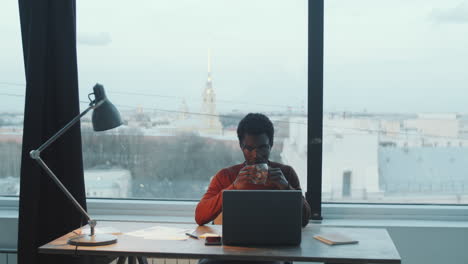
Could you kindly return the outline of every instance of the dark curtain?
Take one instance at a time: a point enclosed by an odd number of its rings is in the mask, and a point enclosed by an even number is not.
[[[84,219],[77,210],[49,177],[29,155],[30,151],[37,148],[79,113],[79,105],[76,48],[76,17],[75,0],[19,0],[19,7],[26,79],[26,87],[20,187],[18,250],[18,264],[31,264],[78,263],[82,260],[73,256],[66,256],[38,254],[38,247],[79,227]],[[82,159],[80,127],[78,123],[44,151],[41,156],[81,205],[86,208]]]

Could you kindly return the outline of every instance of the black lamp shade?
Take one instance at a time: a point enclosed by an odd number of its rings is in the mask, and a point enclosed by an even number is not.
[[[120,126],[122,122],[120,115],[117,109],[107,98],[105,94],[104,88],[101,84],[97,84],[93,87],[95,98],[97,104],[103,100],[105,101],[93,110],[92,117],[93,130],[97,131],[103,131],[111,129]]]

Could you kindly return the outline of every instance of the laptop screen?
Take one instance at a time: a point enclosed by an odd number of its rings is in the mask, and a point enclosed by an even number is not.
[[[223,224],[222,228],[223,236],[223,244],[228,245],[295,245],[300,244],[301,240],[302,222],[302,192],[298,190],[227,190],[223,192]]]

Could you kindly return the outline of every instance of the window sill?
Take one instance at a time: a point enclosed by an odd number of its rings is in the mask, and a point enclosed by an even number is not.
[[[465,221],[444,221],[422,220],[391,220],[393,219],[385,220],[375,220],[353,219],[326,219],[319,223],[323,226],[350,227],[358,227],[381,228],[397,227],[414,228],[464,228],[464,229],[468,228],[468,223]],[[315,223],[315,221],[311,221],[310,223]]]
[[[324,220],[317,222],[312,220],[311,223],[319,223],[328,226],[403,227],[444,227],[451,228],[468,227],[468,206],[448,205],[398,205],[376,204],[323,204],[322,211]],[[88,211],[96,220],[166,222],[194,223],[194,213],[197,201],[171,201],[137,200],[93,199],[87,199]],[[7,219],[14,219],[18,217],[18,197],[0,197],[0,218]]]

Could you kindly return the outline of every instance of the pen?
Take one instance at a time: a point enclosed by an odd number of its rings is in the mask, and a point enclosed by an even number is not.
[[[198,236],[188,233],[185,233],[186,235],[191,237],[195,239],[198,239]]]

